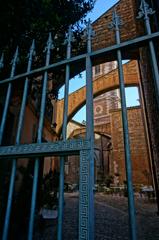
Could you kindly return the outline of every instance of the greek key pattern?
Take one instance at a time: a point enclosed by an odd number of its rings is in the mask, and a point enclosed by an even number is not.
[[[88,240],[89,238],[89,198],[89,160],[90,152],[89,150],[85,150],[80,152],[80,186],[79,209],[79,240]]]
[[[62,141],[43,143],[37,144],[38,143],[32,144],[26,144],[10,146],[0,147],[0,157],[7,158],[21,157],[38,156],[60,155],[64,155],[79,154],[77,153],[81,150],[85,150],[90,148],[90,144],[88,140],[85,140],[80,139],[76,140],[72,140]]]

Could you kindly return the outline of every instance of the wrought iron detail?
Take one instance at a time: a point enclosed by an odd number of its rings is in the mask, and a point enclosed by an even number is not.
[[[79,199],[79,240],[85,240],[89,239],[89,231],[88,233],[89,225],[89,167],[90,151],[81,151],[80,154],[80,183],[79,190],[80,194]]]
[[[121,19],[120,15],[117,14],[116,9],[115,8],[113,12],[112,23],[111,21],[108,25],[108,28],[111,29],[119,30],[119,27],[123,25],[124,24],[122,19]]]
[[[16,159],[13,159],[12,163],[12,167],[10,180],[10,184],[9,188],[7,205],[5,219],[3,234],[3,235],[2,239],[5,240],[8,238],[8,230],[9,226],[11,209],[13,198],[14,185],[15,181],[16,173]],[[24,85],[24,89],[23,94],[21,107],[19,116],[17,133],[16,136],[16,140],[15,144],[18,145],[19,145],[20,141],[21,132],[23,124],[24,113],[26,104],[28,89],[28,79],[27,76]],[[35,48],[34,40],[33,40],[28,57],[29,57],[28,62],[27,72],[30,72],[32,63],[32,56],[34,53],[34,46]]]
[[[49,51],[50,53],[50,49],[54,49],[54,46],[51,33],[49,33],[48,41],[47,42],[46,46],[44,50],[44,52]]]
[[[35,75],[38,73],[42,73],[45,71],[50,71],[51,69],[55,69],[60,67],[61,66],[68,64],[74,63],[75,65],[80,59],[80,61],[84,61],[84,58],[85,60],[87,54],[83,54],[77,56],[54,63],[47,66],[43,66],[36,69],[32,70],[28,73],[27,72],[20,74],[17,75],[13,77],[6,78],[0,81],[0,85],[1,85],[12,82],[16,80],[19,80],[26,77]],[[114,51],[119,49],[123,49],[126,47],[130,47],[128,48],[134,47],[132,46],[136,44],[141,46],[146,44],[144,43],[150,40],[154,40],[159,38],[159,32],[157,32],[139,37],[123,42],[122,43],[113,45],[90,53],[90,56],[93,57],[97,56],[99,57],[104,55],[102,54],[108,54],[112,51]]]
[[[30,50],[27,57],[29,60],[30,61],[32,61],[32,57],[36,55],[35,46],[35,41],[33,38],[32,44],[30,48]]]
[[[150,8],[148,3],[144,0],[141,0],[140,9],[139,7],[140,10],[138,14],[137,19],[142,19],[140,18],[144,17],[144,19],[148,19],[149,18],[148,15],[152,15],[156,12],[151,8]]]
[[[71,44],[72,41],[73,43],[74,39],[75,41],[72,29],[72,27],[70,24],[68,31],[68,33],[66,35],[66,39],[64,40],[64,44]]]
[[[15,53],[12,60],[10,64],[11,64],[13,69],[15,68],[16,63],[20,62],[19,61],[18,54],[19,56],[19,47],[17,46]],[[13,75],[14,75],[14,74],[13,73]]]
[[[159,97],[159,82],[158,84],[159,74],[155,53],[155,49],[152,40],[159,37],[159,32],[151,33],[151,29],[149,16],[155,13],[144,0],[141,0],[140,10],[138,18],[144,17],[146,28],[146,35],[144,36],[129,40],[122,43],[120,41],[120,27],[124,24],[114,8],[112,23],[109,24],[109,28],[113,28],[116,36],[116,44],[96,51],[92,53],[91,46],[91,40],[95,33],[92,28],[90,20],[88,21],[86,30],[84,32],[87,39],[87,52],[81,55],[75,57],[71,57],[71,42],[73,41],[71,25],[66,39],[67,47],[67,56],[65,60],[50,64],[51,51],[54,47],[50,32],[45,50],[46,54],[46,61],[44,66],[31,70],[32,62],[32,56],[35,55],[35,41],[33,41],[28,58],[28,67],[26,72],[15,76],[16,64],[18,60],[18,46],[12,61],[12,68],[10,77],[1,81],[0,84],[9,83],[3,113],[0,129],[0,142],[1,144],[3,134],[11,95],[12,87],[11,82],[15,80],[25,80],[22,104],[16,139],[15,146],[6,146],[0,147],[0,159],[12,159],[12,172],[11,174],[6,216],[4,225],[3,240],[7,240],[9,222],[12,203],[12,199],[16,174],[16,158],[25,157],[35,157],[33,185],[29,224],[28,240],[32,240],[33,236],[35,209],[37,189],[39,165],[39,161],[38,157],[54,155],[61,156],[60,171],[60,180],[59,195],[59,208],[62,214],[58,211],[59,220],[58,225],[60,226],[59,230],[58,240],[62,239],[63,206],[64,180],[64,156],[80,154],[80,172],[79,223],[79,240],[94,240],[94,201],[93,197],[94,175],[94,159],[93,155],[94,151],[93,109],[92,73],[92,59],[96,57],[101,58],[104,54],[117,53],[118,65],[122,104],[122,109],[125,151],[128,188],[129,209],[130,221],[130,230],[131,240],[136,240],[136,228],[135,209],[134,205],[130,151],[126,110],[126,105],[124,87],[124,79],[122,65],[122,48],[131,48],[131,46],[141,46],[146,42],[148,43],[152,60],[152,66],[156,83],[157,91]],[[61,67],[66,67],[66,77],[65,102],[63,128],[63,141],[55,142],[42,143],[44,118],[47,89],[48,74],[48,70]],[[87,132],[86,139],[70,140],[66,140],[68,99],[68,91],[70,75],[70,65],[76,64],[79,60],[86,63],[86,82],[87,94],[86,98],[87,112],[86,116],[87,122],[86,128]],[[35,78],[37,73],[41,75],[44,73],[42,91],[40,98],[41,102],[39,122],[37,138],[37,143],[20,145],[20,138],[26,102],[29,78],[27,77],[35,75]],[[3,54],[0,60],[0,70],[3,66]]]
[[[52,155],[56,154],[63,155],[69,152],[73,154],[81,150],[86,150],[90,148],[90,144],[89,140],[84,140],[80,139],[78,140],[73,140],[61,141],[45,143],[27,144],[0,147],[0,157],[13,158],[17,158],[22,156],[25,157],[31,156]]]
[[[92,27],[90,19],[89,19],[87,23],[86,24],[86,31],[84,32],[84,36],[87,37],[87,40],[91,40],[95,35],[95,32]]]

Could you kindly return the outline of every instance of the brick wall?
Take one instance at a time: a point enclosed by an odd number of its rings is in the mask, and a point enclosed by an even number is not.
[[[130,136],[131,154],[133,173],[133,183],[135,184],[139,184],[143,183],[146,184],[151,184],[147,181],[149,180],[147,176],[149,175],[150,177],[149,164],[149,159],[148,155],[144,129],[142,118],[142,115],[140,107],[136,107],[134,108],[129,108],[128,110],[129,132]],[[117,165],[119,176],[120,183],[122,184],[125,179],[126,179],[125,168],[124,146],[123,139],[123,133],[121,117],[121,110],[111,111],[111,126],[112,134],[113,156],[113,163],[111,164],[117,164]],[[113,166],[111,169],[113,170]]]
[[[136,18],[138,14],[138,5],[136,0],[120,0],[116,5],[116,9],[117,13],[121,18],[123,22],[123,25],[120,30],[121,38],[121,42],[136,38],[138,36],[143,35],[143,26],[142,21],[138,21]],[[105,13],[94,22],[93,23],[93,28],[96,34],[92,41],[93,46],[93,50],[97,50],[103,48],[114,45],[115,43],[115,35],[114,31],[108,28],[109,23],[112,22],[112,16],[114,9],[113,7]],[[123,57],[128,59],[132,59],[137,57],[138,55],[138,50],[129,49],[129,51],[123,51]],[[104,56],[105,59],[109,61],[113,60],[117,60],[115,59],[116,57],[114,53],[114,55],[109,54],[109,56]],[[98,60],[102,62],[103,59]]]
[[[149,52],[147,48],[144,48],[140,50],[140,66],[142,79],[141,82],[141,87],[142,89],[144,102],[145,106],[147,121],[149,133],[150,143],[152,153],[152,157],[155,164],[157,177],[158,179],[158,185],[159,183],[159,123],[159,110],[157,106],[157,103],[155,93],[154,83],[153,79],[152,68],[150,62],[147,60],[151,58],[150,57]]]

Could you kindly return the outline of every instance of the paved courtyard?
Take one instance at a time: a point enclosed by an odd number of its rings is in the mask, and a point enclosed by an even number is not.
[[[128,240],[129,238],[127,204],[127,198],[119,196],[106,195],[98,192],[95,196],[95,240]],[[157,216],[156,211],[157,211],[155,203],[154,203],[146,198],[136,198],[135,202],[136,202],[137,227],[138,235],[138,240],[159,240],[159,216]],[[78,193],[65,193],[65,202],[64,223],[63,240],[74,240],[78,239]],[[57,220],[51,220],[47,221],[45,220],[41,234],[38,236],[36,235],[35,239],[40,239],[47,240],[56,239],[57,224]]]

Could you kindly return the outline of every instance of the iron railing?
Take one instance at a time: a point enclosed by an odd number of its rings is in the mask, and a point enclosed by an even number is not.
[[[115,32],[116,44],[100,50],[92,52],[91,45],[91,41],[93,34],[91,25],[89,20],[86,28],[87,46],[87,53],[73,57],[71,57],[71,51],[72,31],[70,26],[67,39],[67,58],[59,62],[50,64],[50,54],[53,47],[53,41],[50,33],[45,51],[46,51],[46,59],[45,66],[32,70],[32,61],[35,50],[35,43],[34,39],[30,49],[29,55],[27,72],[15,76],[15,72],[18,58],[18,46],[12,62],[12,67],[10,77],[0,81],[0,88],[8,84],[0,128],[0,144],[2,143],[8,110],[11,97],[12,87],[12,82],[24,79],[24,87],[16,137],[16,141],[14,146],[0,146],[0,155],[2,159],[12,158],[12,166],[6,211],[2,239],[7,240],[10,221],[11,208],[13,197],[14,186],[16,173],[16,159],[22,157],[34,157],[35,159],[33,184],[28,235],[28,240],[33,238],[34,221],[36,200],[38,179],[39,161],[39,156],[60,156],[60,176],[59,199],[58,222],[58,240],[62,239],[63,214],[64,198],[64,157],[70,155],[79,154],[80,156],[79,211],[79,240],[85,239],[94,240],[94,196],[93,192],[94,186],[94,160],[93,156],[94,146],[93,107],[92,71],[92,63],[93,59],[102,57],[111,53],[116,53],[117,57],[119,76],[121,100],[123,129],[125,153],[126,172],[127,176],[128,190],[129,216],[130,236],[131,240],[137,240],[135,213],[134,198],[132,180],[132,174],[130,150],[129,136],[127,114],[124,84],[124,77],[122,63],[122,53],[123,49],[132,47],[137,48],[144,45],[148,45],[151,58],[153,72],[157,99],[159,95],[159,74],[153,41],[159,37],[159,32],[152,33],[148,16],[155,13],[149,7],[145,0],[141,0],[140,12],[138,18],[144,17],[146,29],[146,35],[120,43],[120,34],[121,20],[115,9],[111,25]],[[86,131],[86,139],[82,140],[66,140],[68,102],[68,94],[70,74],[70,64],[76,64],[79,60],[85,62],[86,70]],[[42,136],[44,120],[48,76],[48,72],[60,67],[66,67],[65,78],[65,88],[63,125],[62,134],[62,140],[58,142],[46,143],[42,143]],[[28,88],[29,78],[37,74],[44,74],[43,78],[41,102],[39,122],[37,137],[37,143],[31,144],[20,144],[21,135],[28,92]],[[3,55],[0,61],[0,67],[3,68]]]

